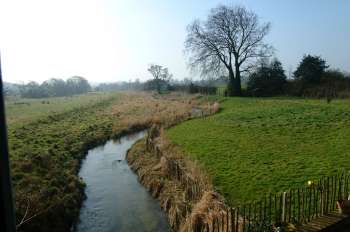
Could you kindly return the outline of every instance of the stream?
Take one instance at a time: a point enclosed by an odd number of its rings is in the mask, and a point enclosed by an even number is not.
[[[162,211],[158,203],[138,181],[136,174],[130,168],[125,158],[127,150],[138,140],[145,136],[145,132],[140,132],[129,136],[125,136],[118,140],[110,140],[105,144],[89,150],[80,170],[79,175],[87,185],[85,191],[87,198],[83,203],[80,211],[80,215],[76,230],[78,232],[104,232],[131,231],[135,232],[160,231],[170,231],[166,216]]]

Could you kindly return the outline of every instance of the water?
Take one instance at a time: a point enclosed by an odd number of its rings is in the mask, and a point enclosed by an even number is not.
[[[127,150],[139,139],[145,135],[145,131],[130,136],[126,136],[117,141],[108,141],[105,145],[89,150],[86,159],[83,161],[79,176],[83,178],[87,186],[85,190],[87,198],[83,203],[80,213],[80,221],[77,226],[77,232],[108,232],[125,231],[129,232],[166,231],[170,231],[165,215],[161,210],[159,204],[138,181],[137,177],[129,167],[125,158]]]

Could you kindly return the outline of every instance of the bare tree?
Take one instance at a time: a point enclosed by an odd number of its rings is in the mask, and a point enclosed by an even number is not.
[[[168,68],[163,68],[162,66],[154,64],[151,64],[148,70],[152,75],[154,79],[153,80],[156,86],[157,91],[160,95],[161,91],[161,87],[162,83],[166,83],[169,82],[172,77],[172,74],[169,73]]]
[[[248,70],[252,66],[253,62],[262,57],[269,56],[272,51],[271,47],[264,43],[263,39],[269,31],[270,25],[269,23],[260,24],[257,15],[253,12],[241,6],[231,7],[222,5],[212,9],[206,21],[202,21],[196,20],[187,27],[188,33],[185,43],[185,48],[190,57],[189,61],[190,67],[200,69],[202,75],[206,75],[215,73],[221,75],[224,73],[229,76],[228,90],[230,96],[236,95],[237,96],[241,95],[241,73]]]

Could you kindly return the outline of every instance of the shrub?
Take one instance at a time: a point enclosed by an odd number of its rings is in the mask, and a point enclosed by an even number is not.
[[[255,96],[271,96],[280,95],[284,93],[284,89],[286,84],[286,77],[283,69],[281,64],[278,60],[274,60],[271,64],[261,64],[261,66],[257,68],[257,70],[250,75],[247,85],[247,89],[248,95]]]
[[[294,76],[296,80],[301,81],[304,85],[306,87],[311,84],[317,84],[320,82],[321,78],[325,71],[328,67],[325,60],[318,56],[305,55],[299,65],[297,69],[294,73]]]

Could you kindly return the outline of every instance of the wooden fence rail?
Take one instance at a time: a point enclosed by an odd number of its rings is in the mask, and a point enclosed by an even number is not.
[[[350,188],[349,184],[350,176],[350,171],[348,172],[328,177],[324,177],[314,183],[310,182],[308,186],[303,187],[265,196],[259,201],[241,205],[237,207],[228,207],[218,214],[213,215],[212,220],[200,225],[201,226],[193,231],[222,232],[248,232],[275,231],[276,227],[290,223],[294,225],[299,225],[307,223],[314,219],[333,212],[336,210],[338,200],[348,199],[350,195]],[[166,159],[167,167],[170,175],[174,177],[184,186],[185,192],[184,197],[188,200],[199,200],[204,190],[204,186],[186,173],[178,161],[166,158],[156,143],[152,140],[159,135],[159,131],[151,130],[147,137],[147,149],[154,151],[158,158]]]
[[[291,189],[285,192],[274,194],[270,194],[259,201],[233,208],[227,208],[226,212],[223,212],[221,218],[213,221],[213,225],[208,226],[212,229],[207,231],[249,232],[252,231],[274,231],[274,227],[290,223],[294,225],[298,225],[307,223],[314,219],[335,211],[337,200],[343,199],[347,199],[349,195],[349,183],[350,173],[344,173],[333,176],[323,178],[316,182],[310,184],[304,188]]]

